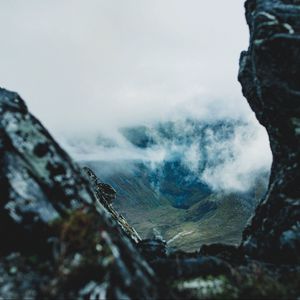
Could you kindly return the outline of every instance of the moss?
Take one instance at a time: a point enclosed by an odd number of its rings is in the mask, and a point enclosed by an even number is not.
[[[72,212],[63,219],[58,219],[50,225],[55,236],[59,252],[56,258],[57,262],[57,267],[55,277],[59,279],[45,292],[45,296],[53,299],[58,295],[68,293],[75,293],[87,282],[92,281],[101,282],[103,276],[114,261],[114,257],[109,246],[103,238],[101,234],[105,231],[100,215],[95,211],[87,208],[83,208]]]
[[[58,219],[51,224],[52,232],[57,237],[61,255],[64,256],[72,255],[76,253],[80,253],[84,257],[91,257],[98,256],[105,248],[103,244],[103,240],[101,234],[104,230],[99,214],[96,211],[84,208],[71,212],[68,216],[63,219]]]
[[[65,246],[67,252],[80,251],[87,251],[86,246],[90,245],[91,249],[95,245],[97,238],[96,231],[94,230],[95,224],[95,216],[91,213],[86,213],[83,211],[79,210],[70,215],[70,216],[67,220],[63,225],[61,229],[61,241]]]

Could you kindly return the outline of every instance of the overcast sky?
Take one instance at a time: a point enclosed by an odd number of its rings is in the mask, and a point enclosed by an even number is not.
[[[244,18],[243,0],[213,0],[43,0],[10,0],[0,2],[0,33],[1,37],[0,58],[0,86],[19,92],[36,116],[58,137],[62,134],[80,134],[100,130],[108,133],[114,128],[159,119],[166,119],[180,111],[188,111],[209,114],[253,115],[243,97],[237,79],[239,53],[248,46],[248,32]]]
[[[239,55],[248,46],[248,31],[245,20],[242,0],[61,0],[8,0],[0,2],[0,86],[16,91],[25,99],[30,109],[76,159],[127,159],[164,160],[170,150],[168,146],[158,150],[144,152],[123,141],[118,131],[120,127],[167,121],[182,117],[196,117],[202,120],[228,118],[241,119],[250,123],[243,131],[238,129],[232,141],[225,144],[218,141],[211,145],[213,153],[224,158],[224,164],[204,171],[207,182],[215,188],[230,189],[246,189],[257,173],[270,168],[271,156],[266,132],[258,123],[243,96],[237,79]],[[118,143],[114,149],[103,148],[95,143],[98,133],[112,138]],[[194,145],[185,145],[183,154],[192,152]],[[197,159],[191,163],[193,167],[198,164]],[[190,160],[196,155],[189,155]]]

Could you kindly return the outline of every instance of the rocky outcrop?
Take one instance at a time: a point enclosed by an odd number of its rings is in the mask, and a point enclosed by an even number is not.
[[[35,299],[87,299],[101,299],[105,298],[118,299],[136,298],[148,299],[156,296],[156,286],[153,272],[134,247],[139,238],[134,230],[118,214],[113,214],[106,208],[108,188],[102,191],[102,185],[95,188],[81,170],[53,139],[39,121],[29,113],[23,100],[15,93],[0,88],[0,188],[1,192],[0,205],[0,274],[0,299],[21,299],[25,297]]]
[[[245,3],[247,20],[250,30],[250,45],[248,51],[241,54],[239,79],[243,88],[243,92],[260,123],[265,126],[269,135],[271,148],[273,155],[273,162],[268,192],[257,208],[256,212],[249,225],[244,232],[242,247],[247,255],[269,261],[291,263],[300,262],[300,128],[300,2],[295,0],[249,0]]]
[[[100,182],[99,180],[92,170],[88,167],[84,167],[82,171],[86,174],[93,189],[94,194],[96,198],[106,209],[109,213],[111,218],[113,218],[115,222],[119,225],[129,238],[136,243],[140,242],[141,238],[133,227],[129,225],[124,217],[115,210],[112,204],[113,198],[114,200],[116,196],[116,192],[110,185]]]

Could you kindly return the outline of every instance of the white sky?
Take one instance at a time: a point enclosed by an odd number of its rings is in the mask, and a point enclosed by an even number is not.
[[[1,0],[0,5],[0,86],[16,91],[25,99],[30,109],[75,158],[87,159],[91,157],[112,160],[114,155],[123,159],[147,158],[147,154],[123,142],[116,130],[120,127],[173,119],[177,117],[196,116],[201,119],[218,119],[226,117],[241,118],[249,123],[249,137],[245,140],[244,133],[237,134],[233,144],[227,145],[235,154],[235,160],[225,158],[225,163],[217,168],[206,170],[207,182],[222,189],[245,189],[258,172],[269,169],[271,156],[266,132],[257,122],[241,92],[241,88],[237,80],[239,54],[248,46],[248,30],[244,19],[243,0],[63,0]],[[100,132],[119,141],[118,148],[111,150],[99,148],[95,142],[95,136]],[[217,142],[213,147],[218,155],[227,155],[220,147]],[[149,155],[156,160],[161,156],[157,150]]]
[[[160,119],[167,119],[177,111],[200,112],[206,114],[253,115],[243,97],[237,79],[239,53],[248,46],[248,33],[244,17],[243,1],[239,0],[99,0],[11,0],[0,2],[0,86],[19,92],[26,101],[29,107],[57,137],[61,135],[78,135],[100,130],[108,133],[117,127]]]

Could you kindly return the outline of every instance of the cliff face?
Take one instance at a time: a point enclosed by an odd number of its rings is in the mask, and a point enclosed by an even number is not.
[[[12,299],[20,298],[83,298],[90,297],[94,299],[137,297],[142,299],[155,296],[155,289],[153,272],[134,247],[139,238],[135,231],[126,222],[109,204],[109,198],[114,190],[95,181],[91,173],[85,176],[79,168],[52,138],[39,121],[31,115],[22,99],[15,93],[0,89],[0,237],[1,241],[0,254],[0,297]]]
[[[245,3],[247,20],[250,30],[250,45],[248,51],[241,54],[239,79],[243,88],[243,92],[259,121],[267,130],[273,155],[273,162],[268,192],[257,208],[255,215],[245,230],[242,245],[248,255],[272,261],[299,262],[300,244],[300,113],[300,0],[249,0]]]

